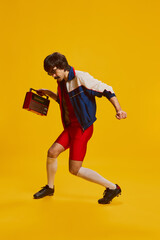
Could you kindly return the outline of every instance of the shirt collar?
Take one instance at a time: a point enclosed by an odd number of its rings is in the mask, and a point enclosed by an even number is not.
[[[66,81],[71,81],[75,76],[76,75],[75,70],[72,66],[69,71],[68,80]],[[61,83],[65,82],[64,78],[63,81],[59,82],[57,80],[57,84],[63,84]]]
[[[75,76],[75,69],[72,67],[71,66],[68,77],[68,81],[71,81]]]

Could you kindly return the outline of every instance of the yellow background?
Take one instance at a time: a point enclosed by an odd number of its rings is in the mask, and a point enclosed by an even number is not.
[[[109,239],[157,239],[159,234],[159,167],[159,115],[159,94],[160,84],[159,79],[160,27],[160,4],[158,0],[112,1],[98,0],[76,2],[72,0],[66,1],[37,1],[10,0],[1,2],[1,52],[0,64],[1,70],[1,107],[0,124],[1,128],[0,143],[1,172],[0,223],[1,236],[3,240],[18,239]],[[113,200],[112,204],[103,206],[97,204],[97,200],[101,197],[104,190],[101,186],[85,181],[68,173],[68,150],[59,157],[59,165],[55,185],[56,191],[54,197],[48,197],[38,200],[33,200],[32,195],[46,184],[46,173],[45,169],[47,150],[62,130],[60,115],[58,104],[51,100],[48,116],[42,117],[22,109],[25,94],[31,87],[36,89],[45,88],[56,91],[57,87],[55,80],[47,75],[43,68],[44,57],[56,51],[61,52],[67,57],[69,64],[76,69],[88,72],[96,78],[112,86],[118,98],[123,110],[127,112],[129,118],[120,121],[115,118],[115,110],[109,101],[105,98],[97,99],[97,120],[94,126],[94,134],[88,145],[88,150],[83,166],[95,170],[111,181],[119,184],[122,188],[122,196]]]

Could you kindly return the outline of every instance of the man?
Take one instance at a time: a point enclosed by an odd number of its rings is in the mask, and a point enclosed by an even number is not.
[[[33,198],[38,199],[48,195],[49,196],[54,195],[54,179],[57,169],[57,156],[64,151],[69,148],[69,169],[70,173],[90,181],[101,185],[106,188],[102,198],[98,200],[98,203],[103,204],[108,204],[115,197],[121,193],[121,188],[116,184],[109,181],[96,172],[90,169],[82,167],[83,160],[85,156],[88,141],[91,137],[93,132],[93,124],[95,121],[96,107],[95,96],[100,97],[105,96],[113,105],[115,107],[117,119],[125,119],[127,116],[126,112],[122,111],[122,110],[113,90],[112,87],[92,77],[89,73],[75,70],[69,65],[65,56],[57,52],[45,57],[44,64],[44,68],[47,73],[55,79],[57,80],[58,88],[58,94],[46,89],[40,89],[36,91],[40,95],[48,95],[60,104],[61,116],[64,130],[53,144],[48,151],[46,167],[47,169],[48,184],[35,194]]]

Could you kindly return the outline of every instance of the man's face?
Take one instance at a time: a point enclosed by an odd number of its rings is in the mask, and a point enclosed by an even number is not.
[[[53,78],[60,82],[61,81],[63,80],[65,76],[65,72],[64,69],[59,69],[56,67],[52,68],[48,73],[48,75],[52,76]]]

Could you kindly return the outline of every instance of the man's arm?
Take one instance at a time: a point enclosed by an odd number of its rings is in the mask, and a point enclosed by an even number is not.
[[[85,72],[81,72],[81,75],[79,77],[81,84],[88,89],[92,90],[92,95],[99,97],[105,96],[109,99],[114,96],[115,96],[115,94],[112,87],[108,85],[107,84],[102,82],[97,79],[93,78],[94,77],[89,74],[90,73]]]
[[[115,97],[111,97],[109,100],[113,105],[115,107],[116,113],[116,118],[120,120],[121,119],[125,119],[127,117],[127,113],[122,110],[117,98],[114,96]]]
[[[116,97],[112,87],[94,78],[89,73],[85,72],[81,72],[80,81],[82,85],[88,89],[92,90],[92,95],[99,97],[106,96],[108,100],[112,103],[116,110],[116,118],[120,120],[121,119],[125,119],[127,116],[126,112],[124,112],[121,108],[117,98]]]
[[[46,89],[38,89],[40,90],[36,90],[37,94],[41,95],[39,96],[47,95],[56,101],[58,101],[58,95],[51,91]]]

